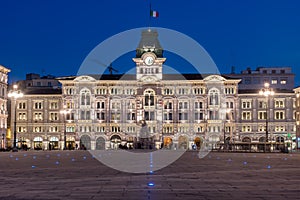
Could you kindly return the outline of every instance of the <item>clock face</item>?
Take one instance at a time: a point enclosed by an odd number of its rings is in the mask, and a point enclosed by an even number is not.
[[[151,65],[155,62],[154,61],[153,57],[149,56],[145,58],[145,64],[147,65]]]

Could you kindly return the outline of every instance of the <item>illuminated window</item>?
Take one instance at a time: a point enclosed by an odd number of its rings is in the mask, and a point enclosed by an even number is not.
[[[251,111],[243,111],[242,114],[242,120],[251,120]]]
[[[250,109],[251,107],[251,101],[247,100],[249,101],[242,101],[242,108],[245,109]]]
[[[274,119],[275,118],[277,120],[285,119],[284,112],[285,111],[275,111]]]
[[[280,84],[285,85],[287,81],[284,79],[283,78],[280,82]]]
[[[267,116],[267,115],[266,111],[259,111],[258,114],[258,119],[261,120],[265,120]]]

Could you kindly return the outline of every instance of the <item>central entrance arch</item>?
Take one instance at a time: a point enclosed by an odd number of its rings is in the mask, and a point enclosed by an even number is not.
[[[121,144],[121,137],[118,135],[112,135],[110,141],[112,150],[113,149],[118,149],[120,144]]]
[[[188,137],[186,136],[179,136],[178,141],[178,148],[181,149],[186,150],[188,147]]]
[[[82,137],[81,135],[80,142],[80,148],[86,150],[91,150],[91,138],[87,135],[83,135]]]

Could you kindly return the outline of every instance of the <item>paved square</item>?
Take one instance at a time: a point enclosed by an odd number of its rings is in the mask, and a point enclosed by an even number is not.
[[[212,152],[202,159],[198,158],[196,152],[187,152],[175,162],[167,167],[152,174],[130,174],[114,170],[104,165],[92,157],[88,151],[31,151],[14,153],[8,152],[0,153],[1,184],[0,195],[0,200],[25,200],[38,199],[42,200],[71,199],[135,199],[139,200],[180,199],[270,199],[300,199],[300,154],[226,153],[220,153]],[[147,186],[151,182],[155,186]]]

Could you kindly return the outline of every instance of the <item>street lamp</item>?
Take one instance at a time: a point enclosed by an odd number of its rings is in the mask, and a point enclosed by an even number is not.
[[[62,149],[66,150],[67,149],[66,146],[66,115],[71,112],[68,110],[61,110],[60,113],[64,116],[63,120],[64,126],[64,148]]]
[[[273,96],[274,95],[274,91],[268,86],[270,86],[269,83],[265,83],[263,88],[259,91],[259,95],[262,95],[266,97],[266,104],[265,109],[266,107],[266,113],[265,117],[266,121],[266,137],[265,141],[264,152],[266,152],[266,148],[268,141],[268,113],[269,96]]]
[[[8,96],[10,98],[13,100],[14,100],[14,134],[13,147],[12,151],[15,152],[19,151],[17,150],[16,141],[16,127],[17,117],[16,119],[17,111],[17,104],[16,106],[17,99],[23,97],[23,93],[19,90],[18,91],[18,87],[17,85],[13,85],[13,90],[9,91]]]
[[[226,132],[225,127],[227,119],[227,115],[231,112],[231,109],[224,108],[220,111],[224,111],[221,113],[221,115],[223,122],[223,142],[224,142],[223,146],[223,150],[225,150],[225,147],[227,150],[226,137]]]

